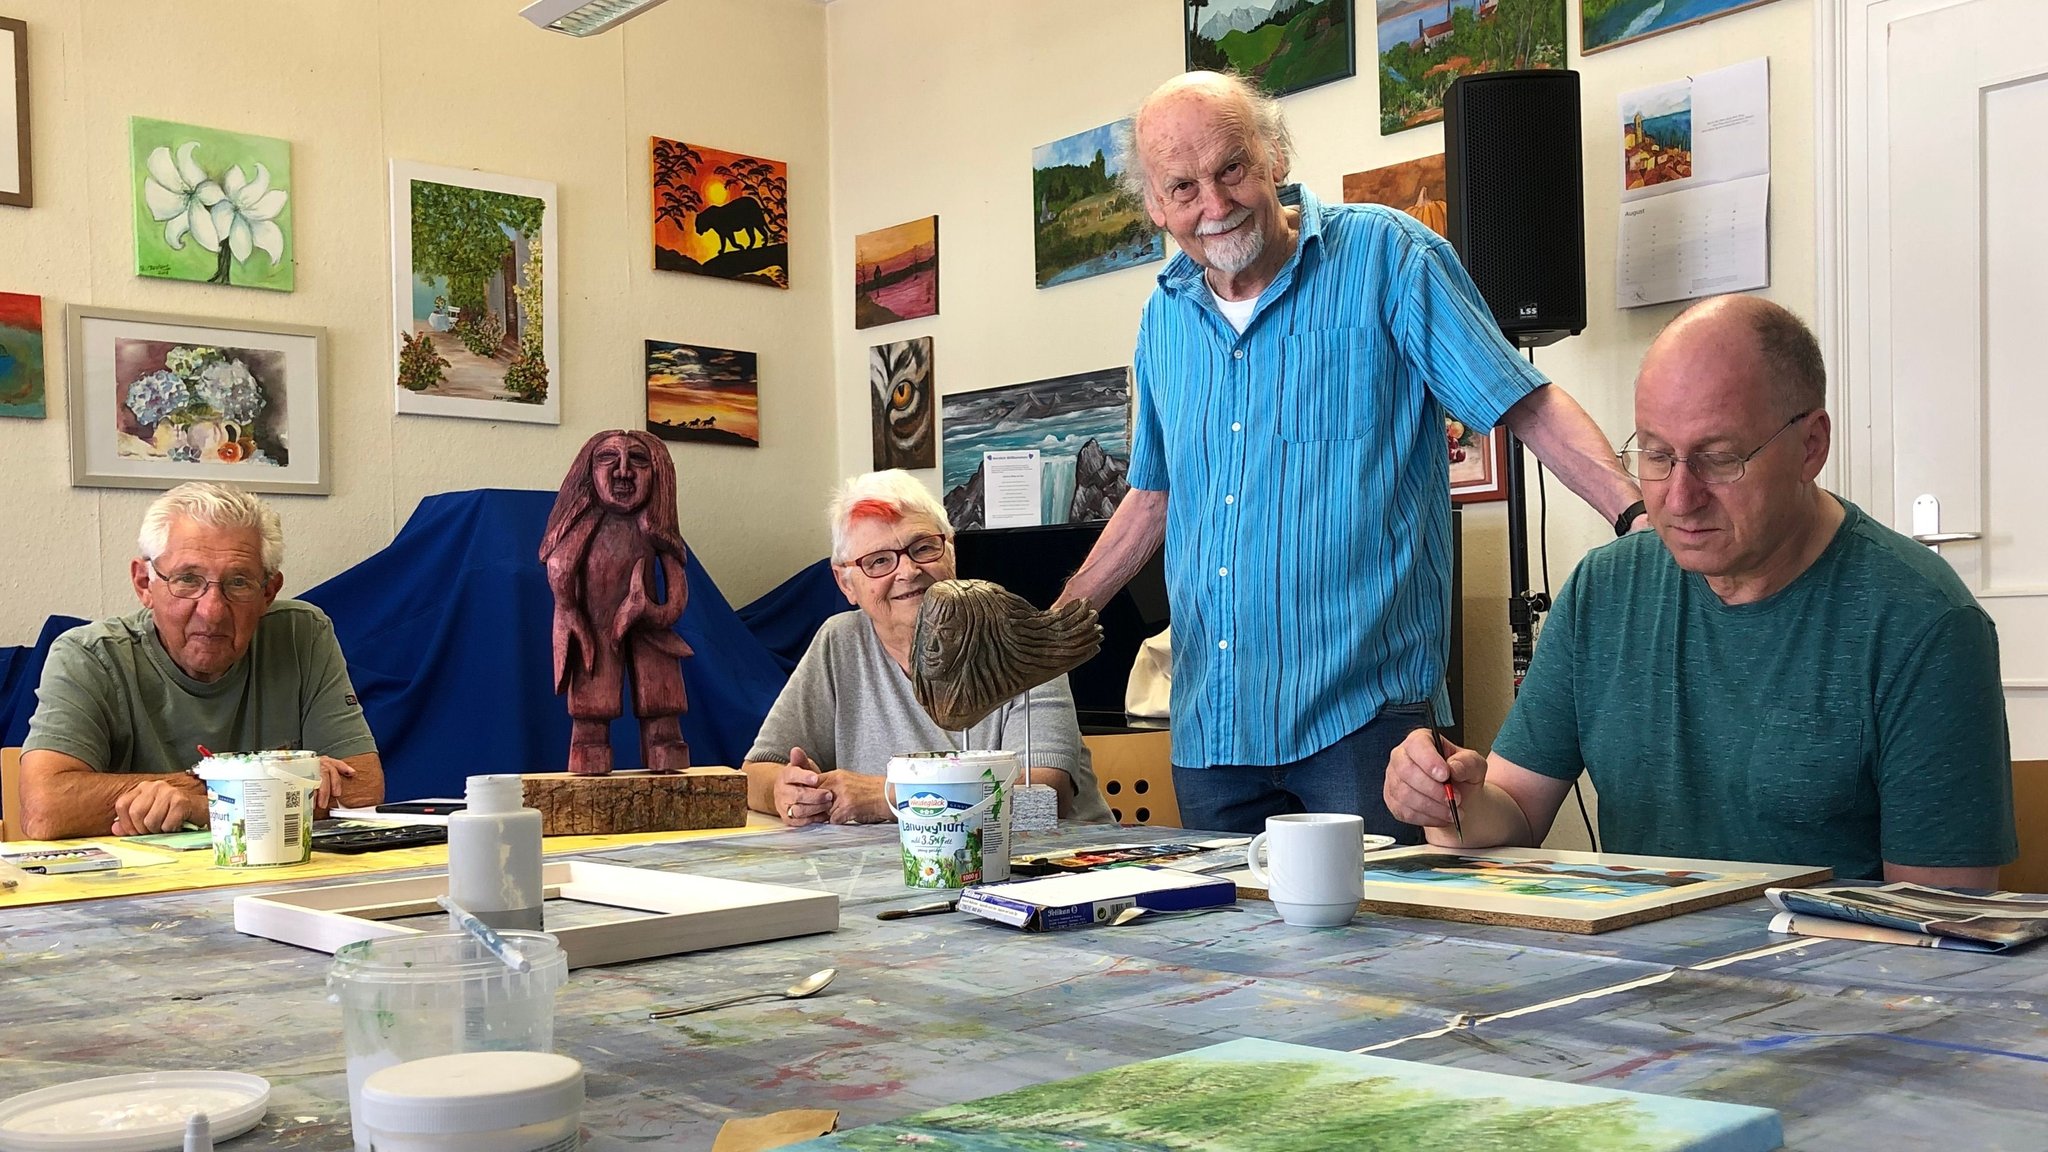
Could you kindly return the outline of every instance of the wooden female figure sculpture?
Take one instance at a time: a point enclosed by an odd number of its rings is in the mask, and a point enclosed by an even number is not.
[[[672,460],[660,440],[641,430],[614,430],[595,434],[584,444],[561,487],[539,550],[554,599],[553,660],[556,692],[567,692],[572,729],[568,771],[581,775],[604,775],[612,770],[608,724],[623,713],[621,690],[629,671],[645,767],[657,772],[681,771],[690,765],[678,718],[687,706],[679,659],[693,652],[672,629],[686,603],[685,548],[677,523],[677,488]],[[653,600],[657,566],[667,600]]]

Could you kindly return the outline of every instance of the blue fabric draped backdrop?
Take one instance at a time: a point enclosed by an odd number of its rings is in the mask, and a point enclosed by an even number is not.
[[[26,738],[29,722],[36,705],[36,692],[51,643],[59,634],[88,622],[75,617],[54,615],[47,619],[34,646],[0,648],[0,746],[19,747]]]
[[[806,567],[774,589],[739,610],[739,616],[757,640],[766,647],[786,672],[792,672],[823,622],[834,614],[854,609],[833,578],[829,558]]]

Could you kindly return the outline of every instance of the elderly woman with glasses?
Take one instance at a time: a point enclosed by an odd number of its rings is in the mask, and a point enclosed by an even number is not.
[[[894,818],[882,792],[888,759],[908,752],[952,748],[1023,750],[1028,709],[1032,753],[1030,780],[1056,789],[1062,818],[1107,822],[1111,817],[1096,787],[1088,753],[1081,740],[1070,689],[1064,676],[1006,704],[962,735],[940,730],[915,700],[908,670],[916,619],[926,588],[955,576],[950,523],[943,507],[925,486],[900,469],[856,475],[839,487],[829,506],[834,577],[848,601],[861,610],[834,616],[821,628],[771,710],[746,759],[750,807],[796,826],[817,823],[887,822]]]

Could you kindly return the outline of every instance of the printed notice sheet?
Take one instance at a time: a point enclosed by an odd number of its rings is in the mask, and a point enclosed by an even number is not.
[[[1768,59],[1760,58],[1708,73],[1625,93],[1621,97],[1623,178],[1616,263],[1618,307],[1636,307],[1763,287],[1769,284],[1768,225],[1770,158]]]
[[[984,527],[991,528],[1035,526],[1042,524],[1043,463],[1039,449],[1009,451],[991,451],[983,453],[984,507]]]

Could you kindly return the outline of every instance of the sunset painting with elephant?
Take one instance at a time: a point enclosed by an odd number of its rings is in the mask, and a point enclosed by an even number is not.
[[[787,167],[785,163],[654,136],[650,150],[655,268],[763,283],[786,289],[788,285]]]

